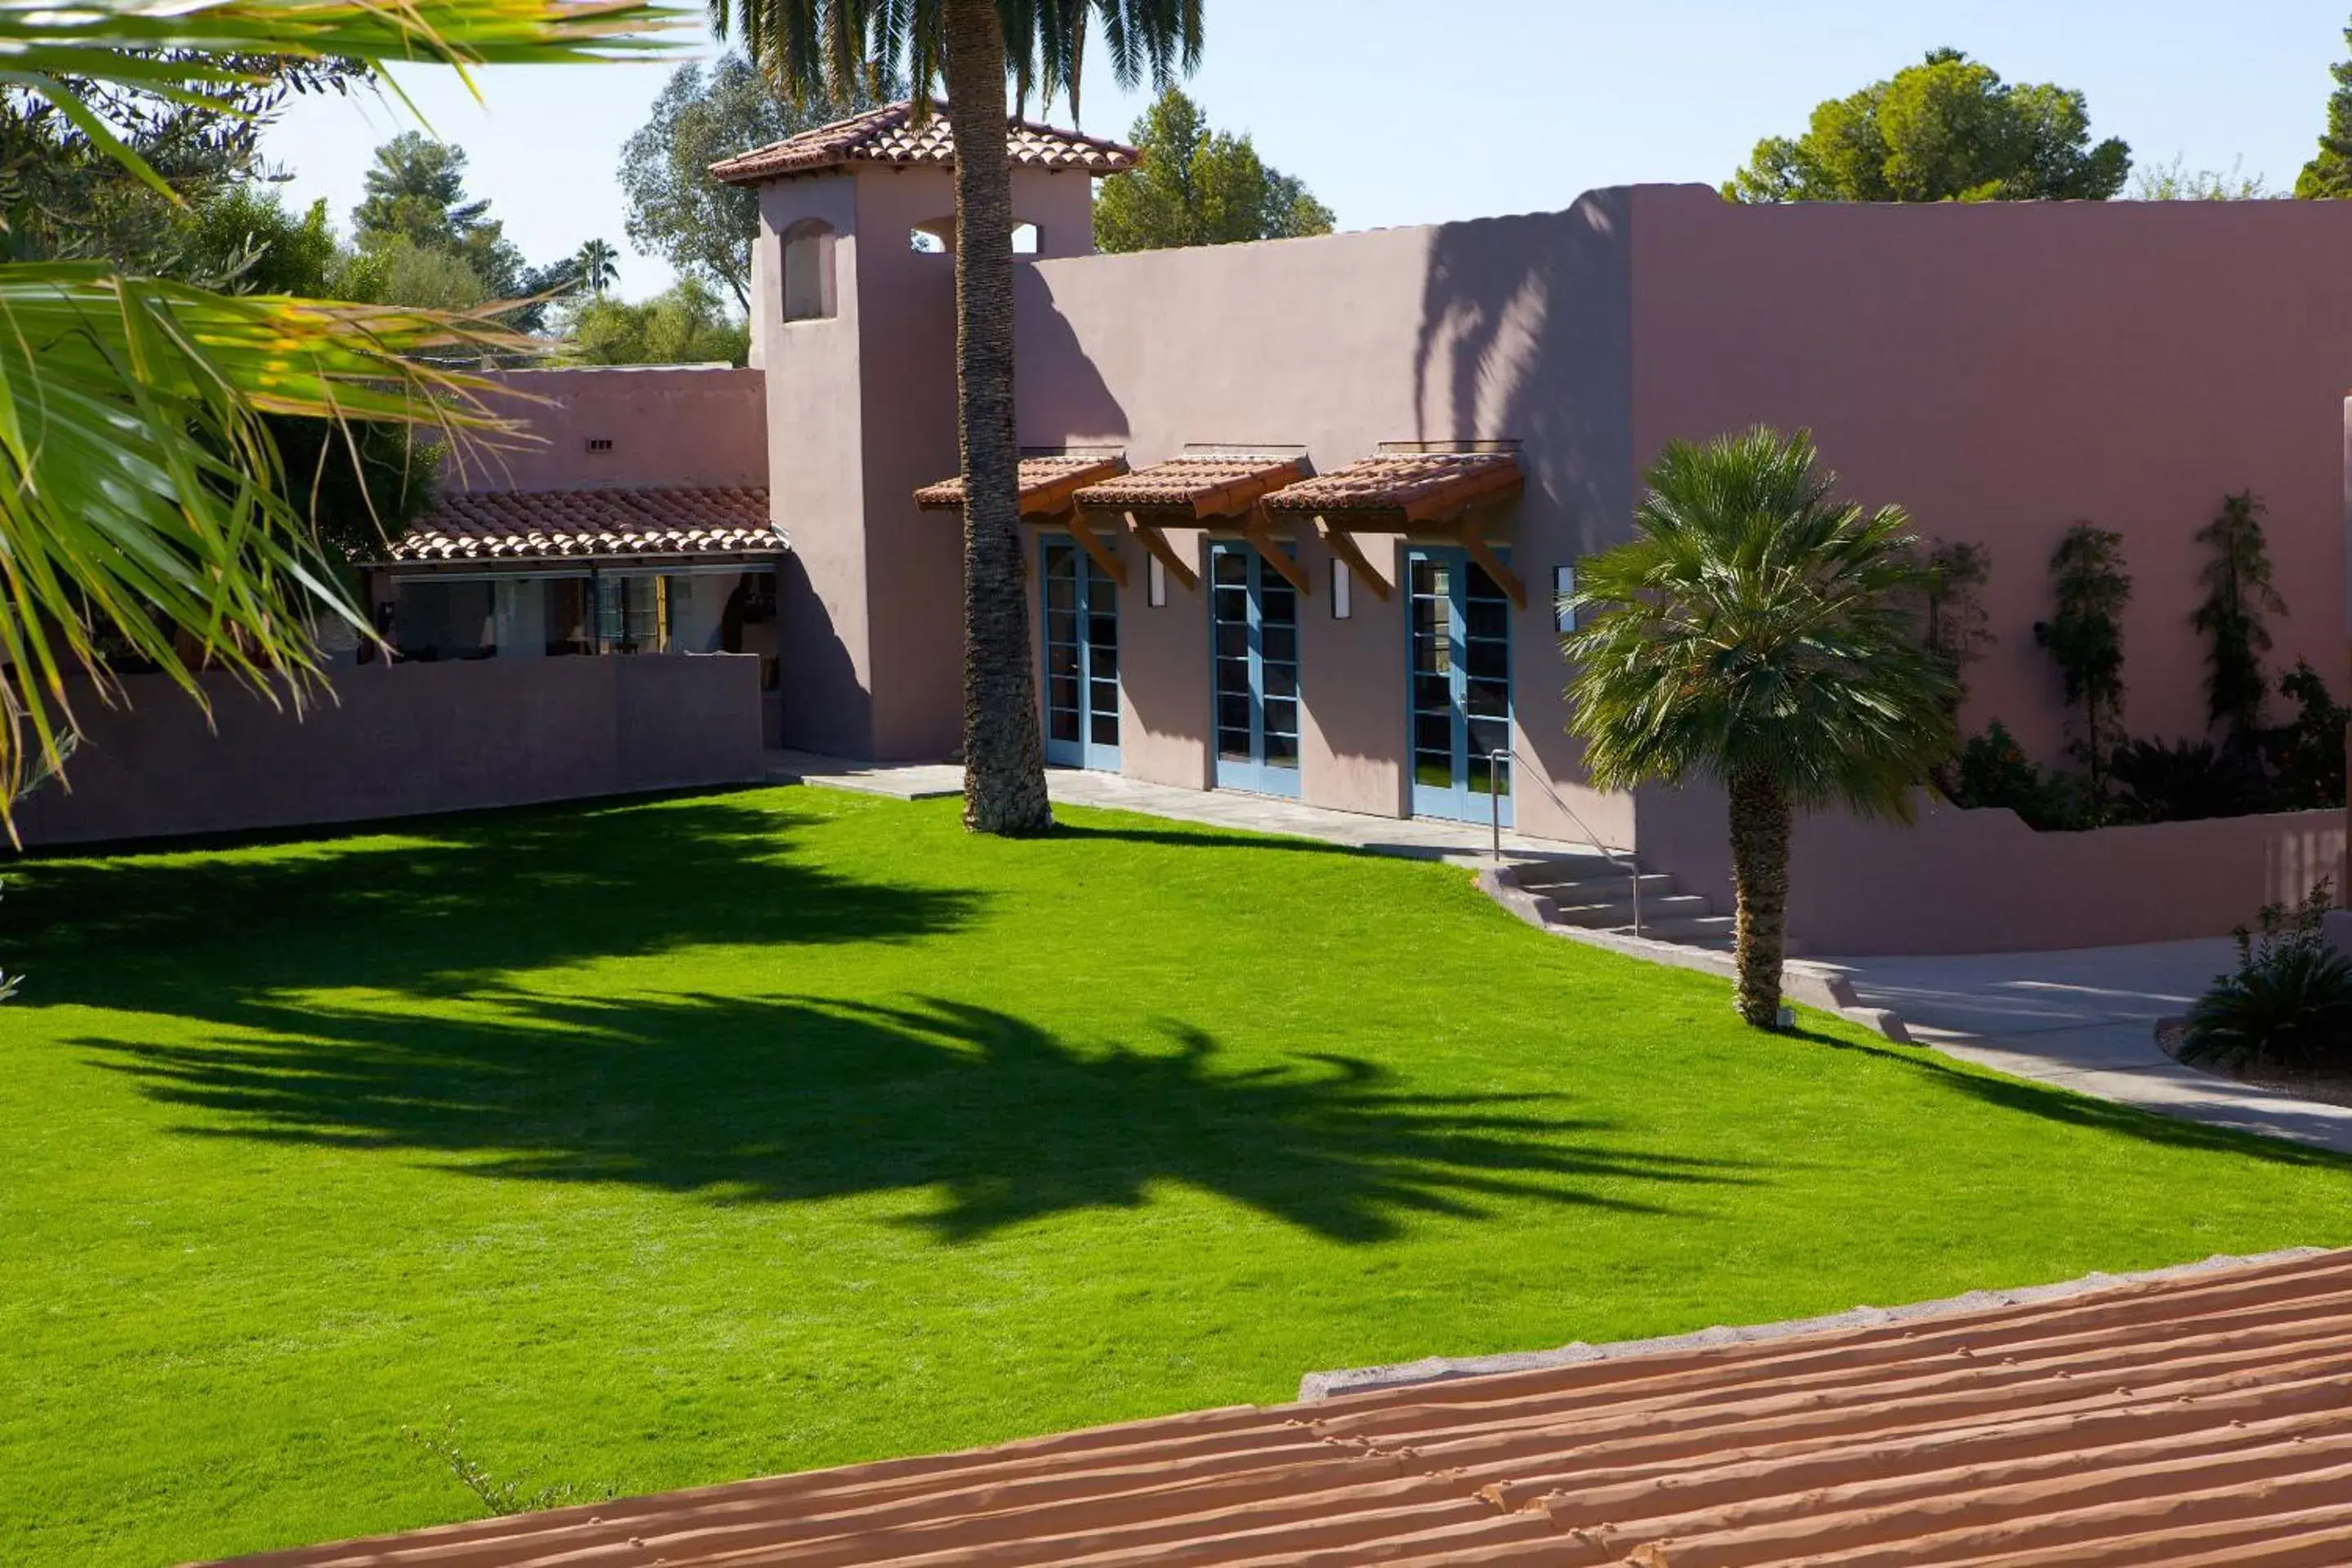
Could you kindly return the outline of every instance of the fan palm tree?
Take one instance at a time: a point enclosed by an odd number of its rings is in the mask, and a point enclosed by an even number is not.
[[[1087,25],[1098,20],[1118,80],[1132,85],[1148,72],[1158,86],[1196,65],[1202,43],[1201,0],[710,0],[712,26],[722,37],[735,30],[751,57],[795,101],[843,100],[903,67],[918,115],[928,113],[933,82],[944,78],[956,144],[958,375],[961,471],[965,479],[964,687],[965,823],[971,830],[1016,836],[1051,827],[1032,665],[1017,503],[1011,180],[1003,106],[1010,78],[1024,100],[1033,86],[1066,94],[1076,113]]]
[[[600,238],[592,238],[582,245],[572,259],[577,283],[599,299],[617,281],[617,252],[609,243]]]
[[[1951,752],[1950,671],[1927,649],[1917,618],[1930,575],[1906,512],[1893,506],[1871,513],[1834,499],[1835,475],[1816,467],[1811,436],[1759,428],[1699,444],[1671,442],[1647,476],[1650,493],[1635,515],[1635,538],[1580,564],[1572,603],[1579,626],[1561,640],[1573,665],[1570,730],[1586,741],[1585,763],[1594,782],[1607,789],[1706,779],[1726,788],[1737,901],[1738,1008],[1751,1026],[1778,1026],[1793,812],[1840,805],[1866,816],[1908,820],[1913,788]]]
[[[74,733],[70,676],[93,679],[79,700],[105,700],[114,658],[152,662],[202,702],[195,666],[214,665],[298,706],[318,668],[312,621],[332,614],[372,636],[330,570],[313,531],[292,502],[266,415],[428,424],[453,435],[501,429],[478,399],[483,382],[428,361],[507,351],[516,341],[478,317],[254,294],[231,296],[129,274],[102,261],[0,263],[0,823],[28,781],[65,766]],[[0,7],[10,89],[47,99],[103,151],[159,191],[169,187],[108,124],[120,95],[185,99],[193,86],[248,80],[259,56],[472,65],[601,60],[663,47],[650,37],[680,18],[643,0],[407,0],[389,6],[364,0],[95,0],[70,7]],[[201,656],[183,660],[182,637]]]

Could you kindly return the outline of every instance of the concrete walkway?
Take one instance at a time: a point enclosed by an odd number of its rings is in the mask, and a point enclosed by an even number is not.
[[[1305,837],[1384,854],[1469,866],[1490,865],[1490,826],[1423,818],[1391,818],[1302,805],[1295,801],[1231,791],[1183,789],[1081,770],[1048,769],[1049,794],[1055,803],[1119,810],[1236,830]],[[769,778],[913,800],[961,795],[962,770],[955,764],[870,764],[801,752],[770,752]],[[1506,830],[1500,837],[1506,861],[1591,851],[1588,845],[1532,837]]]
[[[1845,973],[1865,1004],[1898,1009],[1915,1040],[1997,1070],[2171,1116],[2294,1140],[2352,1153],[2352,1108],[2305,1100],[2241,1084],[2184,1067],[2166,1056],[2154,1040],[2155,1023],[2182,1015],[2217,974],[2235,965],[2234,945],[2227,938],[2044,953],[1812,960]]]

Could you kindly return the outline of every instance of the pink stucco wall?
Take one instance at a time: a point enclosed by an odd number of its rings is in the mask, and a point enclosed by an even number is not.
[[[52,783],[22,803],[16,821],[26,845],[38,847],[351,822],[761,779],[762,775],[759,660],[745,655],[509,659],[341,667],[301,717],[273,707],[226,675],[203,675],[211,717],[162,674],[126,677],[121,703],[110,707],[86,691],[76,701],[85,735],[69,765],[70,790]]]
[[[493,379],[513,395],[490,397],[495,410],[527,426],[532,439],[499,448],[464,450],[444,465],[443,487],[455,490],[672,487],[757,489],[767,484],[766,378],[760,370],[720,367],[578,367],[502,373]],[[609,450],[589,451],[591,440],[610,440]]]
[[[1384,440],[1521,439],[1529,488],[1499,531],[1532,597],[1514,625],[1517,747],[1539,761],[1592,832],[1622,843],[1631,831],[1630,803],[1578,786],[1548,603],[1552,570],[1618,536],[1629,509],[1625,193],[1591,195],[1569,212],[1291,241],[1043,262],[1023,279],[1019,432],[1028,446],[1116,444],[1139,468],[1202,443],[1300,447],[1321,471],[1371,455]],[[1302,797],[1312,804],[1393,816],[1405,810],[1404,604],[1357,588],[1349,621],[1330,616],[1330,556],[1317,539],[1300,538],[1298,557],[1315,588],[1301,610]],[[1124,771],[1140,777],[1198,787],[1210,777],[1207,609],[1172,580],[1168,606],[1144,605],[1140,552],[1131,548],[1136,582],[1121,600]],[[1568,838],[1586,832],[1539,790],[1522,789],[1517,802],[1522,829]],[[1368,540],[1374,564],[1393,583],[1402,541]],[[1171,535],[1197,563],[1204,540],[1193,530]]]
[[[1842,814],[1801,817],[1792,853],[1790,931],[1805,953],[1815,956],[2047,951],[2222,935],[2271,902],[2294,903],[2324,877],[2344,887],[2347,827],[2344,814],[2327,810],[2061,833],[2036,833],[2007,810],[1964,811],[1924,794],[1912,826],[1860,821]],[[1672,868],[1686,890],[1708,894],[1725,911],[1733,908],[1724,802],[1713,790],[1643,795],[1640,848],[1645,863]]]
[[[2344,397],[2352,372],[2352,205],[2290,202],[1731,206],[1703,187],[1642,187],[1633,193],[1633,450],[1645,466],[1669,437],[1703,437],[1759,422],[1809,426],[1855,500],[1904,504],[1927,536],[1989,543],[1993,573],[1983,599],[1999,642],[1969,672],[1969,728],[2000,718],[2044,762],[2062,759],[2061,689],[2031,626],[2052,612],[2046,562],[2068,525],[2084,519],[2122,532],[2135,591],[2126,626],[2126,724],[2135,734],[2203,734],[2202,646],[2189,626],[2206,552],[2193,542],[2229,492],[2251,488],[2269,502],[2268,543],[2290,614],[2273,619],[2277,667],[2306,656],[2344,694]]]

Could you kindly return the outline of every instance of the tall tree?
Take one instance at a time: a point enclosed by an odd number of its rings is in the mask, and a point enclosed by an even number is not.
[[[2326,121],[2315,156],[2300,171],[2292,195],[2299,199],[2341,199],[2352,195],[2352,59],[2346,59],[2329,68],[2335,85],[2328,100]],[[2352,48],[2352,26],[2346,27],[2344,35],[2347,47]]]
[[[1248,136],[1213,130],[1196,102],[1172,85],[1135,121],[1130,136],[1145,155],[1140,168],[1102,187],[1094,210],[1095,240],[1099,251],[1121,252],[1328,234],[1335,216],[1308,192],[1302,181],[1264,164]]]
[[[2034,624],[2035,642],[2048,650],[2060,669],[2066,704],[2081,710],[2080,730],[2073,749],[2087,769],[2093,826],[2104,824],[2108,807],[2109,761],[2125,736],[2123,716],[2126,695],[2122,615],[2131,595],[2131,579],[2123,569],[2123,535],[2084,521],[2068,528],[2050,562],[2055,607],[2051,620]]]
[[[420,250],[445,253],[460,258],[481,280],[486,299],[513,299],[537,290],[520,249],[505,237],[502,222],[488,216],[488,201],[471,197],[464,186],[467,157],[463,149],[408,130],[378,148],[363,180],[363,198],[352,214],[355,239],[363,250],[405,243]]]
[[[1196,64],[1202,43],[1201,0],[711,0],[714,30],[739,33],[751,56],[799,102],[837,99],[904,66],[918,114],[928,113],[933,83],[944,78],[955,144],[959,436],[966,490],[964,554],[964,681],[965,824],[971,831],[1012,835],[1042,833],[1052,826],[1036,703],[1018,511],[1018,455],[1013,397],[1013,276],[1007,82],[1068,95],[1075,113],[1088,22],[1098,22],[1118,80],[1166,82]]]
[[[1864,815],[1908,819],[1913,788],[1952,752],[1951,670],[1927,648],[1916,623],[1931,578],[1904,510],[1889,506],[1872,513],[1834,499],[1835,475],[1817,468],[1811,437],[1759,429],[1703,443],[1670,442],[1647,477],[1651,492],[1634,515],[1635,538],[1580,564],[1574,603],[1580,624],[1561,641],[1572,666],[1570,729],[1586,740],[1586,767],[1602,788],[1707,779],[1726,788],[1737,904],[1735,951],[1738,1010],[1751,1026],[1771,1029],[1779,1020],[1793,813],[1839,805]]]
[[[2264,504],[2251,490],[2225,496],[2220,516],[2196,536],[2212,552],[2200,575],[2208,595],[2190,617],[2193,627],[2208,638],[2209,727],[2225,728],[2224,745],[2233,749],[2249,749],[2260,739],[2268,680],[2262,658],[2274,646],[2263,616],[2286,613],[2286,605],[2275,587],[2261,518]]]
[[[720,296],[699,278],[688,277],[640,304],[595,296],[577,302],[562,322],[565,339],[560,356],[564,363],[584,364],[664,364],[726,363],[741,366],[748,357],[749,325],[730,313]]]
[[[593,297],[601,300],[618,277],[617,253],[609,243],[600,238],[592,238],[583,244],[572,258],[573,277],[578,287],[585,289]]]
[[[861,79],[845,98],[796,104],[738,50],[730,50],[708,66],[688,64],[677,68],[655,101],[650,118],[624,143],[618,177],[628,204],[626,235],[639,249],[664,257],[680,272],[731,291],[739,309],[748,310],[751,247],[760,225],[757,187],[713,181],[707,171],[712,163],[875,106],[877,98],[895,94],[895,82],[886,81],[872,94]]]
[[[1916,64],[1845,98],[1819,104],[1803,136],[1766,138],[1723,191],[1728,199],[1757,204],[1812,201],[1912,202],[2110,198],[2122,189],[2130,170],[2129,147],[2118,138],[2091,143],[2086,101],[2081,92],[2047,84],[2014,85],[1958,50],[1937,49]]]
[[[502,334],[421,312],[221,292],[138,275],[110,261],[10,260],[0,269],[0,818],[26,776],[66,761],[77,700],[65,677],[77,668],[105,683],[116,648],[160,667],[201,703],[204,691],[174,647],[174,632],[190,637],[205,660],[295,702],[319,665],[310,626],[322,613],[364,623],[322,566],[319,544],[286,496],[284,462],[263,421],[269,413],[422,423],[444,429],[496,427],[478,399],[483,384],[414,358],[425,349],[496,345]],[[98,149],[159,186],[165,183],[126,138],[125,100],[176,101],[189,89],[232,78],[237,57],[479,64],[583,62],[636,52],[673,15],[633,0],[420,0],[400,7],[324,0],[297,9],[214,0],[171,7],[96,0],[86,5],[0,11],[0,38],[12,62],[12,92],[49,103],[78,121]]]

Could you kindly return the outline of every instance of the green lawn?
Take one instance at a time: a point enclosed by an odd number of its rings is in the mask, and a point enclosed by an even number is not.
[[[1041,843],[967,840],[950,801],[916,806],[790,788],[427,823],[352,837],[18,866],[0,910],[0,962],[29,977],[0,1031],[0,1563],[147,1564],[467,1517],[473,1501],[400,1432],[457,1416],[467,1449],[499,1474],[639,1491],[958,1445],[1225,1402],[1283,1399],[1310,1369],[1681,1331],[2352,1237],[2352,1164],[1981,1076],[1836,1025],[1807,1038],[1760,1038],[1737,1027],[1722,982],[1624,962],[1538,935],[1492,908],[1459,871],[1088,813]]]

